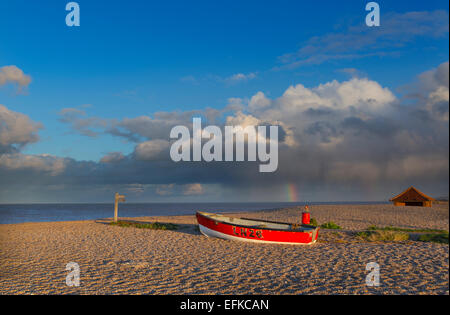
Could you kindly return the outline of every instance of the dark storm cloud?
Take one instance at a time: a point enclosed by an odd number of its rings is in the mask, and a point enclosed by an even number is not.
[[[333,110],[329,108],[323,107],[325,108],[309,108],[303,112],[306,115],[313,117],[327,116],[333,114]]]
[[[401,128],[396,120],[394,121],[387,117],[364,120],[358,117],[349,117],[344,119],[344,120],[341,124],[342,129],[347,130],[353,131],[355,135],[359,136],[363,136],[363,133],[370,134],[382,137],[391,137],[395,135]]]
[[[311,124],[305,129],[305,133],[311,135],[320,135],[321,141],[326,143],[331,141],[331,138],[334,137],[338,136],[338,131],[336,127],[331,123],[327,121],[318,121]]]

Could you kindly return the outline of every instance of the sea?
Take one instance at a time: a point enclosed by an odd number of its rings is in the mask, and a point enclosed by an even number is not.
[[[85,204],[53,203],[51,204],[0,204],[0,224],[10,224],[30,222],[46,222],[69,221],[92,220],[114,217],[114,205],[105,203],[87,203]],[[239,212],[245,211],[246,212],[277,209],[297,206],[302,207],[306,203],[298,202],[282,202],[266,203],[251,202],[247,203],[124,203],[119,205],[119,217],[135,217],[156,216],[179,215],[191,215],[199,211],[222,213]],[[308,203],[309,205],[338,204],[373,204],[374,202],[320,202],[316,203]]]

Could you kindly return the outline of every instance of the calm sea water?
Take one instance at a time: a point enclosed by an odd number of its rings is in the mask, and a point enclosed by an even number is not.
[[[114,208],[113,204],[0,204],[0,224],[5,224],[31,222],[45,222],[64,221],[91,220],[103,218],[111,218],[114,214]],[[119,217],[126,217],[160,216],[167,215],[186,215],[195,214],[196,211],[206,211],[222,213],[224,212],[255,211],[297,206],[303,206],[305,203],[289,203],[284,203],[142,203],[138,204],[124,203],[119,205]],[[329,203],[309,203],[312,204],[331,204]]]

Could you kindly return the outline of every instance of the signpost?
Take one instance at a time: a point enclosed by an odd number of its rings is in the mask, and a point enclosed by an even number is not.
[[[125,202],[125,196],[123,195],[118,194],[120,193],[115,193],[115,200],[114,217],[114,222],[117,222],[118,220],[118,206],[119,202]]]

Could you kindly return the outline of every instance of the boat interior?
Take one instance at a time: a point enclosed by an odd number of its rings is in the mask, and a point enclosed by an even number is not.
[[[218,214],[199,212],[199,214],[203,215],[212,219],[218,221],[235,225],[258,229],[271,229],[275,230],[296,231],[304,231],[313,230],[316,228],[313,226],[285,223],[256,219],[242,218],[238,218],[230,217]]]

